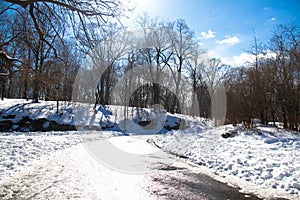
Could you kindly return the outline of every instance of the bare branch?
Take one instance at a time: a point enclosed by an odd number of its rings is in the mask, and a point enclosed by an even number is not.
[[[5,8],[4,9],[0,11],[0,15],[1,15],[7,11],[7,10],[11,9],[11,8],[13,4],[11,4]]]
[[[5,0],[8,2],[22,6],[24,8],[31,5],[31,4],[43,2],[41,3],[50,3],[61,7],[69,10],[78,12],[86,16],[108,16],[115,17],[114,12],[117,10],[112,7],[116,7],[118,6],[115,2],[111,1],[99,0],[95,1],[94,4],[96,7],[89,1],[83,1],[85,0],[80,1],[70,0],[71,1],[60,0],[62,1],[50,0]],[[103,12],[99,11],[102,10],[103,8],[109,10],[105,12]]]
[[[19,62],[23,64],[26,64],[24,62],[16,58],[13,58],[7,55],[7,53],[3,51],[0,51],[0,58],[4,59],[8,61],[15,62]]]

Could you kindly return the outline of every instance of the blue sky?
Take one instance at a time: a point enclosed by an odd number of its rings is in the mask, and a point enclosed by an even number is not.
[[[165,20],[185,19],[190,28],[195,32],[196,37],[200,39],[204,49],[208,51],[212,57],[221,58],[225,63],[234,64],[240,64],[243,60],[247,59],[247,55],[244,51],[249,49],[253,38],[254,29],[258,39],[263,42],[269,40],[277,24],[286,24],[293,21],[300,25],[300,1],[294,0],[235,0],[146,0],[131,0],[136,6],[135,12],[131,14],[132,18],[136,18],[137,14],[146,11],[150,16],[159,17]]]

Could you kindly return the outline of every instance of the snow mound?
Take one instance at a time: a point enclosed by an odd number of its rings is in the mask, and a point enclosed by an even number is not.
[[[41,101],[37,103],[20,99],[5,99],[4,101],[0,101],[0,131],[10,132],[15,131],[27,132],[34,131],[45,131],[92,130],[103,130],[110,131],[129,132],[135,134],[149,134],[164,133],[171,130],[186,128],[187,123],[186,122],[187,116],[179,115],[173,115],[163,110],[159,110],[131,107],[118,106],[110,105],[111,106],[99,105],[95,106],[91,104],[64,101],[62,102],[58,102],[59,108],[56,101]]]

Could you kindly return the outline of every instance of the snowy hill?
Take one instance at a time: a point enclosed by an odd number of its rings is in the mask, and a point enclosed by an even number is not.
[[[104,106],[100,105],[94,108],[94,105],[80,103],[64,102],[59,102],[59,107],[57,111],[57,103],[53,101],[41,101],[37,103],[20,99],[5,99],[4,101],[0,101],[0,131],[4,131],[8,132],[15,131],[21,132],[36,131],[56,131],[79,130],[107,130],[143,134],[164,133],[170,130],[175,129],[184,128],[186,124],[182,117],[161,111],[157,112],[150,109],[133,108],[129,107],[127,111],[127,117],[124,119],[124,107],[120,106]]]
[[[21,99],[5,99],[4,101],[0,101],[0,124],[1,126],[0,131],[20,131],[24,132],[31,131],[36,131],[59,130],[75,130],[75,128],[72,117],[72,111],[70,103],[65,102],[60,106],[59,113],[56,113],[56,102],[48,102],[42,101],[39,103],[34,103]]]

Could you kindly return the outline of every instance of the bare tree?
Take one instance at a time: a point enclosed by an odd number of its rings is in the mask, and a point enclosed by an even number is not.
[[[202,57],[205,53],[205,51],[199,46],[198,42],[195,42],[193,48],[193,49],[188,57],[189,60],[187,64],[188,66],[187,71],[188,69],[189,76],[191,80],[192,88],[192,96],[191,109],[190,113],[192,116],[199,115],[200,115],[200,111],[199,113],[194,112],[199,109],[195,109],[198,108],[200,109],[201,107],[198,101],[197,100],[197,92],[199,88],[200,85],[205,85],[203,78],[202,65],[201,64]],[[198,102],[198,105],[195,103]],[[199,96],[201,96],[200,93]]]
[[[258,39],[256,35],[254,30],[253,37],[253,42],[252,42],[250,50],[247,52],[254,56],[254,61],[250,64],[253,68],[253,69],[249,71],[249,76],[250,76],[252,96],[255,100],[252,106],[252,110],[256,110],[256,116],[252,116],[258,118],[262,121],[263,124],[267,123],[266,114],[266,93],[261,74],[263,62],[264,62],[264,57],[265,53],[263,45]]]
[[[188,56],[191,52],[194,44],[193,38],[194,34],[183,19],[179,19],[174,22],[174,28],[173,26],[174,31],[170,32],[170,36],[172,43],[172,49],[173,55],[172,60],[173,64],[169,64],[169,68],[174,78],[175,86],[176,84],[175,94],[177,98],[180,98],[180,92],[179,94],[182,78],[182,73],[186,65]],[[178,112],[178,104],[176,107],[176,99],[174,99],[173,105],[172,112]]]
[[[41,80],[45,82],[43,75],[43,67],[44,63],[48,62],[47,58],[56,59],[55,63],[59,63],[63,62],[68,66],[67,61],[61,61],[67,58],[61,53],[61,49],[64,49],[63,45],[67,43],[66,40],[72,37],[70,34],[73,30],[73,35],[81,44],[85,44],[88,49],[94,48],[98,41],[95,37],[98,32],[92,32],[96,29],[90,29],[90,27],[96,27],[102,30],[114,23],[118,22],[120,16],[125,10],[120,1],[97,0],[94,1],[84,0],[77,1],[73,0],[6,0],[0,4],[0,16],[4,19],[10,19],[1,21],[2,26],[1,29],[8,26],[7,31],[1,31],[0,40],[0,49],[2,57],[14,64],[17,62],[21,63],[18,70],[25,79],[23,96],[27,98],[28,78],[25,76],[33,75],[34,84],[33,95],[34,100],[38,101]],[[23,47],[19,44],[13,47],[14,41],[21,41],[21,44],[26,43]],[[23,25],[16,28],[17,21],[23,21]],[[32,70],[32,74],[28,73],[30,67]],[[23,48],[28,45],[28,51]],[[16,60],[14,52],[19,52],[16,56]],[[22,48],[26,51],[21,51]],[[8,83],[12,83],[10,80]]]
[[[153,87],[153,104],[159,104],[161,99],[160,85],[163,85],[162,78],[163,72],[168,64],[172,54],[171,47],[171,43],[169,35],[170,28],[168,24],[157,20],[159,19],[152,19],[147,16],[143,16],[138,20],[139,24],[143,30],[142,47],[140,50],[140,54],[141,54],[144,60],[142,64],[148,66],[149,70],[148,79],[149,77]]]
[[[237,68],[234,72],[230,73],[226,81],[228,105],[228,116],[230,120],[245,121],[249,124],[253,117],[259,118],[262,122],[267,124],[270,120],[275,126],[277,121],[283,122],[283,127],[298,130],[299,124],[299,111],[300,105],[299,101],[300,97],[299,82],[300,75],[299,70],[300,63],[299,56],[300,48],[299,44],[300,38],[300,31],[295,24],[290,24],[286,25],[279,25],[271,39],[265,50],[254,35],[254,41],[249,52],[256,58],[250,67]]]
[[[93,36],[87,26],[88,24],[95,23],[100,27],[104,27],[104,23],[105,23],[112,18],[118,18],[122,13],[123,9],[121,1],[99,0],[92,1],[86,0],[18,0],[5,0],[7,3],[0,12],[1,14],[10,10],[16,11],[18,13],[27,12],[41,41],[45,42],[48,46],[54,50],[56,56],[58,55],[56,50],[51,41],[47,39],[45,34],[41,28],[42,22],[49,25],[60,37],[62,40],[62,36],[58,34],[60,31],[61,25],[71,23],[73,30],[76,31],[80,27],[85,37],[89,43],[93,41]],[[45,17],[45,21],[41,21],[41,16]],[[88,44],[92,49],[92,43]],[[74,36],[78,36],[78,34]]]
[[[272,50],[276,53],[275,64],[276,68],[277,78],[278,101],[281,111],[282,120],[285,128],[290,128],[297,129],[299,122],[299,101],[300,97],[299,88],[299,50],[300,32],[298,27],[294,23],[289,25],[281,25],[277,27],[277,30],[271,40],[271,46]]]

